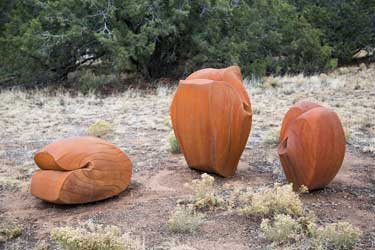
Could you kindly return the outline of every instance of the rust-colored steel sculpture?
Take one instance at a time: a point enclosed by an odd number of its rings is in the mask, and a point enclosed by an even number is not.
[[[335,112],[312,102],[302,101],[291,107],[285,116],[282,125],[280,136],[280,143],[278,147],[278,153],[285,173],[288,180],[294,184],[294,188],[298,189],[301,185],[305,185],[309,190],[314,190],[324,188],[335,176],[341,167],[345,153],[345,138],[343,129],[339,118]]]
[[[116,146],[104,140],[94,137],[75,137],[50,143],[35,155],[34,159],[40,170],[32,176],[31,187],[31,194],[46,201],[58,204],[77,204],[91,202],[105,199],[118,194],[127,188],[130,182],[132,171],[132,164],[128,157]]]
[[[206,69],[200,70],[192,74],[185,80],[181,80],[178,87],[172,102],[170,110],[174,132],[189,167],[218,174],[222,176],[227,177],[234,175],[241,155],[245,147],[251,128],[252,118],[251,103],[246,91],[242,83],[242,77],[240,69],[237,65],[223,69]]]

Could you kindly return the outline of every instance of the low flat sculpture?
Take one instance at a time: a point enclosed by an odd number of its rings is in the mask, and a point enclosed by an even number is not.
[[[342,164],[345,153],[345,138],[343,129],[339,118],[336,113],[332,110],[311,102],[303,101],[291,107],[283,119],[280,135],[280,143],[278,147],[278,152],[284,171],[289,182],[293,183],[296,190],[302,185],[306,186],[310,190],[314,190],[323,188],[328,185],[338,172]]]
[[[222,69],[206,69],[200,70],[192,74],[185,80],[181,80],[178,87],[170,108],[171,116],[174,132],[189,167],[204,171],[218,174],[224,177],[228,177],[234,175],[241,155],[245,147],[251,129],[252,119],[251,103],[246,91],[242,83],[242,76],[239,67],[233,66]]]
[[[77,204],[91,202],[105,199],[118,194],[127,188],[130,182],[132,171],[132,164],[128,157],[116,146],[104,140],[94,137],[75,137],[50,143],[35,155],[34,159],[40,170],[33,175],[31,183],[31,194],[43,200],[58,204]]]

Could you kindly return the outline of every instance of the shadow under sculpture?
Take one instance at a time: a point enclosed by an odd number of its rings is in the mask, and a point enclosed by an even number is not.
[[[280,143],[278,147],[278,152],[284,171],[289,182],[293,183],[296,190],[302,185],[306,186],[310,190],[314,190],[323,188],[330,183],[338,172],[342,164],[345,153],[345,138],[343,129],[338,115],[332,110],[311,102],[305,101],[301,101],[290,108],[283,120],[280,135]]]
[[[58,204],[78,204],[91,202],[105,199],[114,196],[118,194],[127,188],[130,182],[132,171],[132,164],[128,157],[116,146],[104,140],[94,137],[75,137],[57,141],[50,144],[45,147],[35,155],[34,159],[40,170],[33,175],[31,183],[31,194],[46,201]]]
[[[237,65],[222,69],[203,69],[193,73],[184,80],[180,81],[171,105],[170,110],[174,132],[189,167],[208,172],[215,173],[224,177],[233,176],[236,170],[241,155],[246,145],[251,128],[252,120],[252,115],[250,99],[242,83],[242,77],[240,69]]]

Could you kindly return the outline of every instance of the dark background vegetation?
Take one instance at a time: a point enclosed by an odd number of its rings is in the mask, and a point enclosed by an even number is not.
[[[368,55],[365,60],[373,60],[372,51],[375,46],[375,0],[170,0],[14,0],[10,1],[0,0],[0,87],[19,86],[33,87],[52,83],[65,86],[78,88],[82,91],[108,87],[113,88],[122,87],[128,79],[141,79],[146,82],[163,77],[180,78],[201,67],[222,67],[235,64],[240,66],[245,76],[262,76],[267,74],[304,73],[308,74],[332,69],[342,64],[355,63],[354,54],[361,50],[367,51]]]

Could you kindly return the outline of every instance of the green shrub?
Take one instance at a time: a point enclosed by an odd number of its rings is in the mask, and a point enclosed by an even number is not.
[[[288,0],[288,2],[296,6],[298,10],[311,25],[321,31],[323,42],[332,48],[332,57],[337,58],[339,63],[347,63],[351,61],[354,53],[362,49],[370,51],[374,46],[375,42],[375,35],[374,31],[375,25],[373,21],[375,17],[375,2],[366,0],[333,0],[329,1],[313,0]],[[329,62],[329,68],[336,66],[334,62]]]
[[[56,228],[51,231],[51,237],[53,241],[55,241],[61,250],[130,250],[142,250],[143,248],[141,243],[137,240],[133,239],[127,234],[122,234],[120,229],[115,226],[107,226],[97,225],[90,222],[85,225],[76,228],[68,227],[64,227]]]
[[[173,135],[169,137],[169,141],[170,151],[174,154],[180,154],[181,152],[180,146],[178,142],[176,137]]]
[[[103,0],[91,1],[26,1],[16,0],[4,5],[5,13],[1,13],[4,22],[0,24],[0,84],[11,82],[32,85],[43,83],[65,81],[70,72],[82,71],[77,83],[83,91],[100,88],[104,85],[115,83],[121,73],[138,73],[146,78],[154,78],[177,75],[181,76],[203,67],[222,67],[235,64],[240,65],[245,75],[263,75],[267,73],[312,72],[332,67],[331,47],[339,47],[332,43],[333,37],[327,45],[323,39],[326,29],[319,30],[320,25],[311,25],[308,20],[313,20],[285,0],[229,1],[185,1],[175,0],[107,1]],[[330,29],[331,33],[336,34],[340,31]],[[360,22],[364,25],[371,25],[366,22]]]
[[[104,91],[105,87],[114,88],[119,87],[119,81],[117,77],[113,74],[105,75],[107,74],[98,74],[90,70],[86,70],[82,71],[78,71],[78,78],[72,80],[77,81],[72,84],[77,87],[75,88],[81,91],[81,92],[85,94],[91,92],[99,92],[100,90]]]

